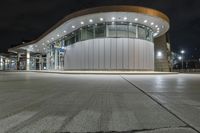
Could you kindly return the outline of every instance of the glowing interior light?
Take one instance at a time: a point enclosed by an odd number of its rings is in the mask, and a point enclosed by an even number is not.
[[[160,51],[158,51],[157,54],[158,57],[162,57],[162,52]]]
[[[100,17],[100,21],[103,21],[105,19],[101,18]]]

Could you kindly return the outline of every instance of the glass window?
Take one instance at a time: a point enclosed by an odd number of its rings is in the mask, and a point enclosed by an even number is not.
[[[95,38],[99,38],[107,36],[106,35],[106,26],[103,22],[103,24],[99,24],[95,26]]]
[[[117,24],[116,30],[117,32],[117,37],[121,37],[128,38],[128,25],[125,23],[120,23],[122,22],[118,23]]]
[[[81,30],[80,28],[81,32],[81,39],[82,41],[87,39],[87,27],[83,27]]]
[[[152,31],[150,28],[147,28],[146,33],[146,39],[150,41],[153,41],[152,36],[153,38]]]
[[[141,26],[138,26],[138,38],[142,39],[146,39],[146,34],[145,27]]]
[[[131,38],[135,38],[144,39],[149,41],[153,41],[153,31],[149,28],[148,27],[136,24],[131,24],[127,22],[109,22],[107,23],[102,23],[85,26],[69,34],[65,37],[64,38],[65,42],[65,46],[73,44],[80,41],[96,38],[101,38],[108,37],[115,38],[117,37],[122,38],[126,38],[130,37]]]
[[[116,37],[117,36],[116,29],[116,24],[114,23],[108,23],[107,28],[107,33],[108,37]]]
[[[94,38],[94,26],[88,26],[87,31],[87,39],[91,39]]]
[[[67,46],[75,43],[75,34],[73,33],[69,34],[65,39],[65,46]]]
[[[81,30],[80,29],[76,31],[75,32],[75,41],[77,42],[81,41]]]
[[[88,26],[90,25],[83,27],[81,31],[81,40],[86,40],[95,38],[94,37],[94,26]]]
[[[136,25],[129,25],[129,37],[132,38],[136,38]]]

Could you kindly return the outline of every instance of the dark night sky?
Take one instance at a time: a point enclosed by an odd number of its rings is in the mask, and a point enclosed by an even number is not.
[[[172,49],[173,51],[177,51],[183,48],[187,51],[187,55],[192,56],[192,55],[196,56],[200,59],[200,0],[69,0],[34,0],[2,0],[0,6],[0,52],[6,52],[8,48],[12,45],[18,44],[22,42],[22,40],[32,40],[38,37],[47,30],[58,21],[70,13],[82,9],[90,7],[105,5],[117,5],[121,4],[126,5],[132,5],[143,6],[156,9],[161,11],[169,16],[171,21],[171,25],[170,34]]]

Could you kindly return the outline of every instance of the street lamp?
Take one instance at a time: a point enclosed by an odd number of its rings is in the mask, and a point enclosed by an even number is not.
[[[180,56],[177,58],[180,60],[182,60],[182,57]]]
[[[184,55],[185,51],[183,50],[181,50],[182,58],[182,71],[183,69],[183,63]]]

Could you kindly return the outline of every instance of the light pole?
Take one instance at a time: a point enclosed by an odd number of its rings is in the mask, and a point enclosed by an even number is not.
[[[183,69],[183,63],[184,55],[185,51],[183,50],[181,50],[182,58],[182,71]]]
[[[182,60],[182,56],[179,56],[178,58],[181,62]],[[179,70],[180,72],[180,69]]]

